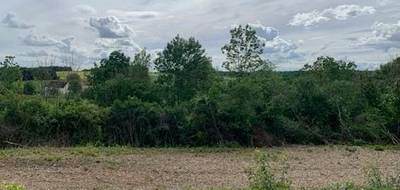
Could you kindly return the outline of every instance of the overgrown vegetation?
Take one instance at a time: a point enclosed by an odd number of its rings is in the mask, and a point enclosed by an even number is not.
[[[270,165],[272,161],[270,155],[264,152],[258,152],[256,166],[250,171],[249,180],[250,184],[248,190],[287,190],[294,189],[287,175],[288,168],[281,166],[280,170],[280,174],[273,170]],[[398,170],[396,174],[392,175],[385,176],[380,172],[378,168],[374,167],[370,167],[365,169],[366,184],[362,185],[356,185],[351,182],[334,184],[328,187],[322,188],[316,188],[313,190],[396,190],[400,189],[400,170]],[[275,175],[277,173],[280,175]]]
[[[221,49],[227,58],[224,64],[226,72],[216,72],[212,67],[212,60],[198,41],[193,38],[185,39],[177,35],[153,61],[146,51],[139,52],[135,57],[131,58],[118,51],[112,53],[89,71],[86,77],[75,74],[64,76],[69,85],[67,94],[51,93],[43,93],[44,80],[57,79],[53,75],[58,70],[53,68],[45,77],[33,70],[23,70],[14,61],[14,57],[7,57],[0,67],[0,143],[5,146],[9,142],[22,145],[59,145],[66,146],[84,144],[148,146],[212,146],[219,145],[242,146],[270,146],[286,144],[327,144],[336,143],[373,144],[398,144],[400,135],[400,57],[374,71],[357,71],[355,63],[337,60],[330,57],[320,57],[314,63],[306,65],[301,71],[291,72],[275,72],[270,62],[262,57],[262,42],[258,40],[255,32],[250,26],[239,26],[231,31],[232,39]],[[157,71],[155,75],[151,75],[152,64]]]

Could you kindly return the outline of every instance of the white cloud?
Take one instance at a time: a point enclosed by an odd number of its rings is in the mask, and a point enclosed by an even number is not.
[[[314,11],[307,13],[300,13],[296,14],[290,22],[289,25],[295,26],[299,26],[303,25],[305,27],[309,27],[324,21],[328,21],[330,20],[329,18],[324,16],[319,12],[315,10]]]
[[[93,15],[97,13],[97,10],[94,8],[88,5],[77,5],[75,8],[76,11],[82,14],[89,15]]]
[[[396,22],[398,23],[390,24],[378,22],[374,24],[371,28],[371,33],[362,37],[361,36],[358,40],[358,45],[374,47],[374,48],[381,49],[387,51],[392,48],[396,47],[400,47],[400,21]]]
[[[106,48],[112,48],[116,49],[121,48],[127,46],[131,46],[139,48],[137,49],[141,48],[132,40],[134,39],[97,39],[95,43],[98,47]]]
[[[272,40],[277,37],[279,36],[279,32],[276,28],[270,27],[266,27],[260,24],[249,24],[256,32],[256,33],[258,36],[267,40]]]
[[[23,29],[27,29],[32,28],[35,26],[30,24],[25,23],[17,18],[15,13],[7,13],[5,17],[3,18],[2,23],[6,25],[11,28]]]
[[[107,17],[91,18],[89,23],[91,27],[95,28],[98,32],[100,37],[103,38],[123,38],[135,36],[133,31],[129,26],[122,24],[121,23],[117,17],[113,16],[109,16]]]
[[[48,36],[42,35],[29,34],[23,38],[23,42],[25,45],[32,46],[53,46],[58,44],[60,42]]]
[[[59,54],[74,54],[81,57],[85,56],[85,52],[80,49],[73,46],[73,42],[75,38],[76,37],[69,37],[59,40],[50,36],[42,35],[29,34],[22,39],[24,44],[28,46],[40,47],[45,48],[43,47],[51,48],[55,49]]]
[[[397,21],[399,22],[395,24],[377,23],[376,23],[372,26],[373,34],[378,37],[392,41],[400,41],[400,21]]]
[[[325,15],[332,15],[335,19],[340,20],[346,20],[352,17],[354,17],[366,15],[370,15],[375,14],[376,10],[376,9],[370,6],[364,6],[364,7],[357,5],[340,5],[335,8],[327,9],[322,13]]]
[[[266,57],[272,61],[280,61],[285,60],[300,59],[304,56],[303,55],[302,53],[298,52],[298,47],[295,43],[286,40],[281,37],[278,29],[271,27],[267,27],[260,24],[250,24],[254,30],[255,29],[257,36],[265,43],[264,52]]]
[[[121,51],[125,53],[126,55],[131,56],[138,52],[142,49],[133,39],[108,39],[103,38],[95,40],[95,44],[98,48],[94,51],[102,58],[108,57],[106,56],[113,51]]]
[[[16,56],[31,57],[42,57],[51,55],[46,51],[44,50],[31,50],[23,53],[16,54],[18,55]]]
[[[375,8],[370,6],[350,5],[341,5],[334,8],[329,8],[321,11],[315,10],[311,12],[305,13],[300,13],[296,14],[290,22],[289,25],[296,26],[301,26],[308,27],[327,21],[334,19],[339,20],[346,20],[350,18],[362,16],[375,14],[376,10]]]
[[[380,6],[386,6],[394,2],[392,1],[394,0],[376,0],[376,3]]]
[[[119,18],[128,20],[133,19],[147,19],[154,18],[160,15],[160,13],[155,11],[126,11],[122,10],[112,9],[110,11],[109,9],[106,13],[112,16],[115,16]]]

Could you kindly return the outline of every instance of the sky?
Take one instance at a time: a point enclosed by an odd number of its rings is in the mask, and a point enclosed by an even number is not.
[[[65,65],[80,69],[93,67],[94,63],[115,50],[120,50],[131,56],[143,48],[154,55],[165,47],[167,42],[178,34],[183,37],[195,37],[203,46],[211,58],[216,69],[221,69],[224,56],[221,52],[221,47],[229,41],[230,36],[229,31],[233,26],[249,24],[256,30],[259,37],[265,44],[263,56],[275,64],[277,70],[297,70],[307,63],[312,63],[318,56],[329,56],[348,61],[354,61],[360,69],[372,70],[400,55],[400,0],[245,0],[67,0],[14,0],[2,2],[0,9],[0,57],[14,55],[18,63],[23,66]]]

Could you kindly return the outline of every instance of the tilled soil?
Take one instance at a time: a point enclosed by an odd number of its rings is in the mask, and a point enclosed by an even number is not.
[[[365,183],[365,170],[373,166],[378,167],[384,174],[392,174],[400,170],[397,166],[400,162],[400,151],[394,150],[377,151],[369,148],[351,147],[308,147],[293,147],[262,149],[233,149],[218,151],[199,151],[191,149],[153,149],[121,154],[110,154],[82,155],[70,154],[68,149],[61,149],[49,148],[46,154],[36,153],[25,155],[0,156],[0,183],[16,183],[25,185],[29,189],[173,189],[202,189],[219,188],[238,189],[248,186],[248,170],[254,165],[256,151],[267,151],[276,157],[272,164],[276,173],[283,173],[278,169],[284,166],[288,166],[288,175],[294,186],[309,188],[326,186],[333,183],[351,181],[357,184]],[[57,152],[54,154],[47,154],[53,151]]]

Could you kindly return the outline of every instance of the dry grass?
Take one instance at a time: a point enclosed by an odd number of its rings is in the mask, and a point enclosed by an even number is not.
[[[238,189],[248,186],[247,170],[254,164],[255,149],[249,149],[200,148],[190,149],[142,149],[121,147],[107,148],[83,147],[81,148],[49,148],[9,149],[0,151],[0,183],[12,183],[23,184],[29,189],[200,189],[219,188]],[[272,165],[279,173],[280,162],[284,157],[288,166],[288,174],[294,186],[308,188],[326,186],[335,182],[341,182],[352,181],[357,184],[365,183],[364,169],[373,165],[385,173],[394,173],[400,161],[400,151],[393,149],[382,151],[378,151],[372,148],[349,147],[339,146],[305,147],[293,147],[262,149],[276,158]]]

